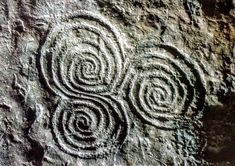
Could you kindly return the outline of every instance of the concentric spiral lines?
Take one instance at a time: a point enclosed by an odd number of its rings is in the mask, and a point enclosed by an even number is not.
[[[60,148],[65,152],[74,156],[77,156],[81,158],[97,158],[104,157],[110,154],[116,150],[124,141],[128,133],[128,120],[121,104],[115,104],[118,102],[111,101],[107,101],[102,99],[85,97],[74,101],[61,101],[54,113],[52,120],[52,123],[54,136]],[[112,102],[112,106],[110,103]]]
[[[145,53],[135,58],[130,69],[133,76],[133,78],[129,80],[128,102],[142,120],[157,127],[168,128],[174,128],[176,123],[182,121],[187,120],[187,118],[191,118],[197,114],[197,110],[202,110],[205,98],[205,85],[203,76],[199,66],[195,63],[186,55],[182,53],[174,47],[165,45],[160,45],[158,51],[149,53]]]
[[[105,19],[99,15],[91,12],[81,10],[75,15],[66,17],[59,23],[53,26],[40,50],[41,51],[40,62],[40,70],[48,87],[58,95],[63,96],[61,95],[79,97],[79,94],[83,93],[94,94],[110,94],[121,81],[123,77],[124,53],[120,35],[116,29]]]
[[[194,118],[203,109],[206,93],[205,79],[199,65],[188,56],[172,46],[166,45],[155,45],[158,50],[153,50],[140,54],[137,52],[135,57],[125,57],[122,35],[107,20],[98,14],[89,11],[79,10],[76,15],[65,16],[58,22],[50,26],[51,28],[39,50],[40,54],[38,66],[41,75],[47,86],[57,95],[62,98],[54,112],[51,120],[53,137],[62,151],[73,156],[87,159],[90,158],[100,158],[112,153],[118,149],[124,142],[128,134],[130,126],[127,115],[129,110],[138,116],[143,122],[160,128],[171,129],[179,127],[178,125]]]

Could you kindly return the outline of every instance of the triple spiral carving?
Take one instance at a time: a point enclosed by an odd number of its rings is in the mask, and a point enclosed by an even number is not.
[[[158,45],[158,50],[155,52],[145,52],[134,57],[125,56],[124,48],[121,35],[110,22],[98,14],[81,10],[77,14],[64,18],[58,23],[53,25],[45,41],[40,49],[40,57],[39,68],[46,84],[56,95],[61,96],[61,100],[53,114],[52,121],[52,129],[53,135],[60,149],[69,154],[83,158],[90,158],[103,157],[106,155],[111,154],[123,144],[128,134],[130,124],[128,120],[128,111],[132,112],[144,122],[157,127],[173,129],[179,122],[192,119],[203,108],[206,92],[204,80],[200,67],[187,55],[183,54],[177,49],[172,46],[166,45]]]

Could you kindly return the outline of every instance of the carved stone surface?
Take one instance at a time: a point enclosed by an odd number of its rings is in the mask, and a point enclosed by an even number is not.
[[[235,159],[235,59],[234,50],[235,32],[235,2],[227,0],[214,1],[192,0],[179,1],[167,0],[129,0],[125,1],[75,0],[0,0],[0,74],[0,95],[0,165],[37,165],[138,165],[235,165]]]

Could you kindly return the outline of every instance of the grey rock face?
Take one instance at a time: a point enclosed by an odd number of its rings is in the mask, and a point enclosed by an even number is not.
[[[184,1],[159,0],[153,1],[109,1],[91,0],[87,1],[69,0],[2,0],[0,4],[1,9],[0,46],[0,83],[0,145],[0,165],[235,165],[235,147],[234,88],[235,82],[234,41],[235,37],[234,22],[234,2],[225,0],[217,1],[188,0]]]

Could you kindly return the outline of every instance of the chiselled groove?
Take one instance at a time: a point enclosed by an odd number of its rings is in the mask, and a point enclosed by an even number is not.
[[[76,16],[76,18],[71,16],[57,25],[54,26],[48,35],[46,40],[41,49],[40,66],[42,74],[46,82],[47,86],[57,94],[61,96],[71,96],[75,97],[79,94],[83,93],[92,94],[111,94],[115,88],[119,85],[123,77],[124,53],[120,35],[116,29],[106,20],[101,16],[85,11],[80,11]]]
[[[129,87],[128,98],[128,102],[133,110],[143,121],[155,126],[163,128],[174,128],[177,122],[184,121],[197,115],[197,113],[203,109],[204,102],[206,93],[203,75],[198,65],[191,60],[188,56],[182,53],[174,47],[166,45],[158,45],[159,49],[155,52],[148,53],[144,53],[133,59],[132,64],[130,68],[132,76],[128,83]]]
[[[41,73],[48,87],[57,95],[62,96],[61,100],[52,117],[52,130],[54,138],[62,151],[76,157],[85,158],[101,158],[112,153],[122,145],[129,131],[129,124],[125,109],[123,105],[110,96],[117,87],[121,84],[123,77],[123,71],[125,58],[121,35],[118,32],[108,21],[101,16],[90,12],[80,10],[76,16],[64,16],[67,18],[61,19],[60,23],[53,25],[47,37],[40,50],[40,61],[39,65]]]
[[[120,33],[117,31],[115,27],[104,18],[99,16],[99,15],[96,14],[88,11],[82,10],[79,11],[75,14],[71,16],[68,16],[68,18],[72,19],[76,19],[74,20],[81,18],[87,19],[91,21],[91,20],[97,22],[98,22],[103,26],[109,31],[112,33],[112,37],[113,36],[115,41],[119,41],[117,43],[118,47],[121,52],[121,55],[124,59],[124,51],[123,42],[119,42],[123,40],[121,37]],[[67,19],[66,17],[65,20]]]
[[[111,105],[106,99],[96,98],[83,97],[77,100],[65,101],[61,101],[58,106],[54,113],[52,120],[53,133],[56,140],[60,148],[65,152],[74,156],[77,156],[81,158],[101,158],[114,152],[124,141],[128,133],[128,122],[127,117],[122,107],[118,106],[113,100]]]
[[[203,73],[200,68],[188,55],[184,54],[173,46],[165,45],[154,45],[158,50],[148,52],[138,53],[132,58],[125,57],[123,42],[121,35],[107,20],[98,14],[88,11],[80,10],[76,15],[68,16],[64,16],[58,24],[54,24],[49,32],[45,41],[40,49],[39,68],[47,86],[57,95],[62,98],[52,117],[52,130],[54,138],[61,150],[73,156],[87,159],[90,158],[100,158],[113,153],[123,144],[128,134],[130,126],[127,115],[127,111],[131,111],[145,123],[161,128],[168,129],[173,129],[178,127],[185,122],[189,120],[193,120],[203,108],[206,92]]]

